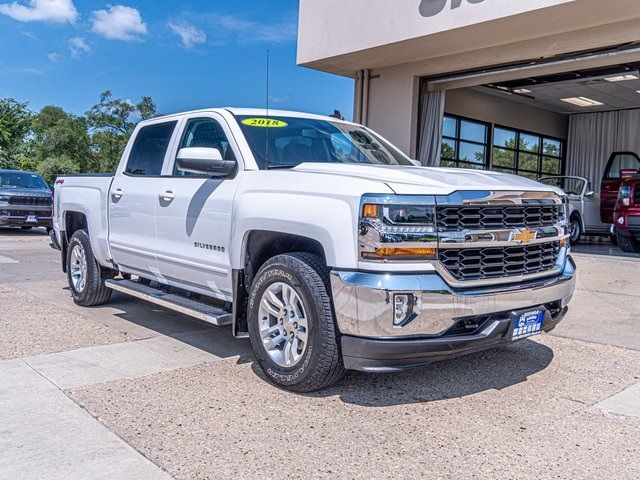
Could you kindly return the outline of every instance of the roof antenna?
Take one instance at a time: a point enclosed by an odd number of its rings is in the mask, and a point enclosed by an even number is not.
[[[265,156],[266,168],[269,169],[269,129],[268,125],[269,119],[269,75],[270,53],[268,48],[266,51],[266,114],[267,124],[266,133],[265,152]]]

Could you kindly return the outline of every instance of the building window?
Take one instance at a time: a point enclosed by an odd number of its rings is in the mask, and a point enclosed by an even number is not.
[[[492,170],[520,175],[534,180],[546,175],[562,175],[563,165],[564,141],[539,135],[502,127],[494,127],[491,166]]]
[[[447,115],[444,117],[443,130],[443,137],[441,151],[441,166],[446,167],[468,168],[484,170],[488,168],[489,137],[489,125],[485,123]]]

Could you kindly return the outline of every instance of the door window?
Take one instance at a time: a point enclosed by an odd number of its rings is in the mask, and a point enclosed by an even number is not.
[[[640,161],[636,155],[632,153],[614,153],[605,177],[611,179],[620,179],[621,177],[620,171],[625,169],[640,170]]]
[[[195,118],[188,121],[180,146],[180,148],[199,147],[215,148],[219,150],[224,160],[236,160],[236,158],[227,136],[219,122],[211,118]],[[180,176],[206,176],[208,175],[187,172],[180,169],[174,164],[173,175]]]
[[[128,175],[151,176],[157,176],[161,174],[163,164],[165,156],[167,150],[177,122],[172,122],[160,123],[147,126],[140,129],[137,135],[131,150],[125,171]]]

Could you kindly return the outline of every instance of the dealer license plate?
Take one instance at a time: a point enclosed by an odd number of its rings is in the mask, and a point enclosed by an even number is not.
[[[34,215],[27,215],[25,221],[27,223],[38,223],[38,217]]]
[[[543,307],[538,309],[521,312],[515,312],[512,325],[511,336],[510,335],[511,340],[518,340],[542,333],[542,329],[546,311]]]

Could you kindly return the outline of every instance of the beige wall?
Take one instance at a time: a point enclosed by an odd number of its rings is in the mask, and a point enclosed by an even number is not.
[[[300,0],[298,48],[298,64],[351,77],[359,70],[379,68],[446,57],[463,56],[473,51],[472,59],[481,50],[491,53],[489,66],[509,60],[512,51],[502,51],[501,46],[520,43],[523,47],[516,59],[541,58],[577,50],[638,40],[638,23],[640,12],[638,0],[445,0],[416,0]],[[437,14],[429,16],[420,13],[423,6],[446,5]],[[449,62],[444,62],[442,71],[451,71]],[[614,24],[631,22],[623,29]],[[555,37],[553,42],[546,41],[550,37]]]
[[[446,93],[445,112],[451,114],[467,117],[474,119],[559,138],[566,139],[568,130],[568,115],[559,114],[527,105],[507,99],[469,89],[450,90]]]

